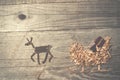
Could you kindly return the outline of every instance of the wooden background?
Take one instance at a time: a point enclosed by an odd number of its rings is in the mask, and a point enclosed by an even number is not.
[[[72,75],[66,71],[67,67],[73,65],[69,58],[69,47],[72,42],[75,41],[81,42],[86,48],[91,42],[93,40],[98,36],[103,36],[103,37],[107,35],[112,37],[112,45],[113,45],[112,49],[113,49],[111,53],[113,57],[109,64],[107,66],[111,68],[114,72],[115,76],[111,77],[110,75],[105,75],[109,78],[103,79],[105,78],[98,79],[100,78],[96,78],[96,80],[105,80],[114,79],[118,80],[120,79],[119,75],[120,60],[119,62],[120,54],[120,40],[119,42],[120,36],[120,22],[119,24],[120,18],[120,5],[119,7],[120,1],[118,0],[0,0],[0,79],[3,80],[37,80],[40,74],[41,76],[40,80],[79,80],[79,78],[74,78],[78,76]],[[36,61],[35,63],[31,61],[30,57],[33,52],[33,51],[32,47],[27,47],[24,45],[27,41],[26,42],[26,37],[33,37],[33,43],[37,46],[47,45],[49,44],[53,46],[52,51],[51,49],[52,54],[56,57],[51,61],[53,62],[49,63],[38,65]],[[26,19],[22,20],[18,17],[21,13],[22,14],[26,15]],[[93,78],[87,79],[85,74],[81,76],[86,77],[81,79],[89,80]],[[43,60],[45,54],[41,54],[41,60]]]

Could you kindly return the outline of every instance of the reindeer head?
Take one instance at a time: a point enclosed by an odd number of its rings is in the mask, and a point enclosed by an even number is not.
[[[30,41],[27,37],[26,40],[29,42],[25,43],[25,46],[28,46],[32,44],[32,42],[33,38],[31,37]]]

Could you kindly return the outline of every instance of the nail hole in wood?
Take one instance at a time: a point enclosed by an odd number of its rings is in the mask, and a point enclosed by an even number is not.
[[[26,15],[24,14],[19,14],[18,17],[20,20],[25,20],[26,19]]]

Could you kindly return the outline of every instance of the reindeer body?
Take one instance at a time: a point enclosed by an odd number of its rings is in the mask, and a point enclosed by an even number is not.
[[[24,44],[27,46],[31,45],[34,49],[34,51],[32,55],[31,56],[32,61],[35,62],[35,60],[33,58],[34,55],[37,54],[37,60],[39,65],[40,63],[39,54],[42,53],[46,53],[46,55],[44,61],[41,63],[45,63],[47,59],[48,55],[48,53],[51,57],[49,59],[49,63],[53,57],[53,56],[50,51],[52,47],[51,45],[43,46],[35,47],[33,43],[32,42],[32,38],[33,40],[32,36],[30,41],[27,37],[27,39],[28,43]]]
[[[38,53],[42,53],[48,51],[49,51],[49,47],[52,45],[47,45],[49,46],[43,46],[35,47],[35,53],[40,54]]]

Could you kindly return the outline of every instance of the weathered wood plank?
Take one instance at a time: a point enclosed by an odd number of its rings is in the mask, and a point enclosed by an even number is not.
[[[117,27],[119,28],[118,24],[117,17],[92,17],[90,16],[88,17],[76,15],[72,16],[66,15],[48,15],[36,16],[32,16],[31,14],[32,18],[24,20],[24,21],[19,20],[19,18],[14,18],[14,16],[8,16],[0,19],[2,20],[0,20],[1,24],[0,30],[1,32],[8,31],[27,31],[32,30],[37,31],[41,30],[39,31],[49,31],[52,30],[50,31],[68,30],[72,30],[84,28],[86,29],[95,28],[117,28]]]
[[[50,3],[72,3],[85,2],[94,2],[92,3],[97,2],[99,1],[97,0],[0,0],[0,5],[13,5],[26,4],[37,4]],[[108,2],[106,3],[111,2],[116,2],[113,0],[105,0],[100,2],[105,2],[103,3]],[[118,2],[119,2],[119,1],[118,0]]]
[[[115,64],[119,64],[119,61],[115,61],[120,58],[119,57],[120,50],[119,52],[120,42],[119,43],[120,36],[120,30],[119,28],[117,29],[85,29],[66,31],[57,31],[33,32],[27,32],[27,35],[26,32],[10,32],[0,33],[0,39],[1,37],[0,44],[1,55],[0,58],[0,71],[3,73],[0,73],[0,77],[1,79],[10,80],[21,80],[19,79],[26,80],[28,79],[33,80],[37,80],[39,74],[41,73],[40,79],[41,78],[47,80],[52,78],[56,80],[61,80],[63,77],[66,80],[71,77],[72,79],[72,76],[67,69],[69,66],[74,65],[70,62],[69,56],[69,47],[71,43],[71,42],[76,41],[80,42],[86,47],[90,44],[93,39],[100,35],[100,36],[104,36],[108,35],[112,37],[112,49],[113,49],[111,53],[113,58],[112,59],[111,63],[106,66],[112,67],[115,71],[115,68],[113,68]],[[42,64],[39,66],[36,61],[35,63],[31,61],[30,56],[31,55],[33,51],[32,47],[27,47],[24,45],[27,41],[26,42],[26,37],[30,37],[33,36],[33,43],[37,46],[47,45],[49,44],[53,46],[52,50],[51,51],[55,58],[54,57],[51,63],[48,63],[48,62],[44,65]],[[112,78],[114,77],[117,79],[119,79],[118,75],[110,77],[110,73],[108,77],[108,78]],[[43,60],[44,56],[42,53],[41,60]],[[36,58],[35,56],[34,58]],[[94,78],[93,76],[92,78]],[[116,56],[118,57],[115,57]],[[62,74],[64,75],[61,75]]]
[[[49,31],[39,32],[41,31],[35,32],[12,32],[4,33],[0,33],[1,34],[0,37],[2,40],[0,42],[1,43],[0,48],[2,55],[1,53],[0,59],[5,59],[5,57],[9,59],[9,58],[12,59],[10,58],[16,59],[20,59],[24,58],[23,59],[27,58],[28,59],[32,53],[33,51],[32,47],[26,47],[25,44],[27,42],[26,37],[31,37],[32,35],[33,39],[33,43],[37,46],[47,45],[49,44],[53,46],[52,52],[53,54],[59,56],[57,55],[62,56],[62,54],[66,53],[69,53],[68,50],[70,43],[76,40],[83,43],[85,46],[89,45],[90,42],[98,36],[100,35],[103,36],[108,35],[112,37],[114,42],[111,43],[116,45],[113,46],[119,46],[119,40],[120,36],[118,35],[120,30],[119,28],[117,29],[91,29],[83,30],[85,29],[76,30],[62,31],[64,30],[60,31]],[[69,54],[66,54],[66,55],[67,56]]]
[[[96,13],[94,12],[99,13],[116,13],[116,11],[120,9],[117,9],[120,7],[117,5],[120,5],[116,2],[112,3],[112,2],[105,3],[103,2],[98,4],[98,3],[82,2],[80,3],[65,3],[53,4],[55,3],[47,4],[37,4],[29,5],[31,4],[16,5],[8,5],[10,6],[4,5],[6,6],[2,5],[1,4],[0,10],[2,11],[1,14],[3,15],[7,14],[5,15],[10,15],[10,14],[14,15],[14,14],[18,13],[18,11],[20,12],[24,11],[22,12],[26,11],[27,13],[36,14],[61,14],[59,15],[64,14],[81,14],[83,11],[83,13],[85,12],[92,13],[90,12]],[[2,14],[3,11],[5,14]]]
[[[118,7],[117,2],[108,2],[108,1],[104,3],[102,2],[98,3],[96,0],[96,2],[90,3],[90,2],[72,3],[65,3],[53,4],[55,3],[47,4],[36,4],[32,5],[28,4],[20,5],[12,5],[6,6],[8,5],[2,6],[0,8],[1,12],[0,13],[1,17],[0,15],[0,30],[3,31],[12,31],[10,30],[17,31],[21,31],[38,30],[66,30],[71,29],[88,28],[114,28],[119,27],[119,22]],[[23,14],[26,16],[25,20],[21,20],[18,16],[21,14]]]

